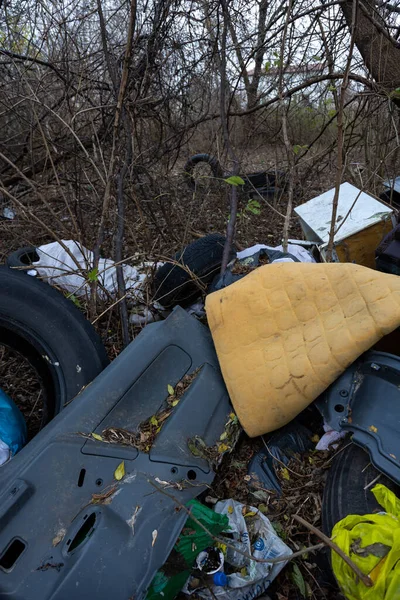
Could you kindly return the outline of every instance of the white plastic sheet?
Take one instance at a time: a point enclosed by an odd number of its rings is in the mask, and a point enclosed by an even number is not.
[[[50,284],[58,286],[78,297],[90,295],[90,284],[84,274],[90,272],[93,268],[93,253],[77,242],[72,240],[62,240],[63,246],[58,242],[53,242],[36,248],[40,260],[32,264],[39,275]],[[106,297],[107,293],[115,297],[118,289],[115,262],[109,259],[100,258],[98,266],[97,278],[99,285],[98,292],[101,297]],[[141,269],[127,265],[122,265],[126,289],[129,295],[136,297],[139,301],[143,301],[142,291],[143,283],[147,277],[146,268],[153,266],[152,263],[142,263]],[[63,245],[68,248],[68,252],[64,249]],[[156,267],[163,263],[158,263]]]
[[[299,245],[295,244],[288,244],[287,251],[288,254],[291,254],[295,257],[301,262],[307,262],[309,263],[316,262],[310,253],[304,248]],[[246,258],[252,256],[258,252],[262,249],[276,250],[277,251],[283,252],[283,246],[281,245],[274,247],[269,246],[261,244],[257,244],[237,253],[237,258],[240,259]],[[288,258],[282,258],[272,261],[275,262],[295,262]]]

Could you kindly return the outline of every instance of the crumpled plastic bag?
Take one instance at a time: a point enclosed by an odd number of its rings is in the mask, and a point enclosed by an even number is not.
[[[400,501],[395,494],[382,484],[378,484],[371,490],[380,505],[384,508],[385,512],[363,515],[349,515],[336,524],[332,532],[332,539],[373,582],[373,587],[366,587],[338,554],[332,551],[332,568],[343,593],[348,600],[396,600],[400,598]]]
[[[214,542],[211,536],[218,535],[227,528],[228,524],[227,516],[222,514],[217,514],[209,508],[196,500],[190,500],[186,506],[190,509],[191,515],[197,520],[193,520],[190,516],[187,520],[171,554],[170,559],[174,554],[180,556],[180,562],[182,566],[182,571],[171,576],[167,574],[169,570],[169,558],[165,564],[157,573],[152,582],[146,596],[146,600],[156,600],[161,598],[164,600],[173,600],[181,589],[188,578],[195,562],[197,555],[208,546]],[[206,527],[210,535],[206,533],[199,523]],[[173,571],[177,570],[175,565]]]
[[[241,549],[256,558],[265,559],[292,555],[291,549],[279,538],[269,520],[258,509],[251,506],[246,506],[234,500],[231,499],[217,502],[214,509],[217,513],[227,515],[229,522],[229,531],[230,537],[225,539],[231,544],[236,545]],[[250,600],[259,596],[266,590],[285,565],[285,561],[277,563],[259,563],[251,560],[222,545],[219,545],[225,556],[225,563],[232,561],[238,566],[238,571],[228,575],[228,587],[211,586],[214,596],[221,600]],[[196,589],[196,595],[208,600],[214,597],[207,588]],[[224,537],[223,533],[219,537]]]
[[[33,263],[34,270],[51,285],[59,286],[75,296],[80,297],[90,293],[90,284],[84,274],[90,272],[93,268],[94,257],[92,252],[74,240],[62,240],[63,245],[68,248],[69,254],[59,242],[54,242],[40,246],[36,250],[40,260]],[[143,263],[141,269],[128,265],[122,265],[126,289],[129,296],[135,296],[138,300],[143,301],[143,282],[147,279],[146,267],[158,268],[163,263]],[[100,285],[98,291],[99,297],[106,297],[107,293],[114,297],[117,293],[118,287],[115,263],[110,259],[99,258],[97,274],[93,274]]]
[[[4,464],[7,460],[22,448],[26,442],[27,433],[26,424],[21,412],[11,398],[0,389],[0,440],[2,443],[0,447],[0,464]]]

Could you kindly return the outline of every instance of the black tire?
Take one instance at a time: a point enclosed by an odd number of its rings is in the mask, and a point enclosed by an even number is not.
[[[364,488],[380,475],[379,471],[374,468],[370,462],[369,454],[356,444],[351,444],[337,455],[333,461],[327,479],[324,491],[322,510],[322,524],[324,533],[330,537],[333,528],[336,523],[348,515],[353,514],[361,515],[376,512],[382,509],[375,499],[371,491],[372,486],[365,490]],[[400,496],[400,487],[383,475],[381,475],[378,482],[383,484]]]
[[[196,187],[196,179],[194,175],[194,170],[196,166],[200,163],[205,162],[210,166],[213,177],[218,178],[223,178],[223,171],[221,166],[217,158],[212,156],[208,154],[196,154],[188,159],[185,165],[184,170],[185,175],[189,178],[189,182],[192,187]]]
[[[19,269],[23,272],[27,272],[27,267],[31,266],[33,262],[39,261],[39,256],[38,256],[36,248],[32,246],[28,246],[19,249],[11,253],[6,259],[6,265],[11,268]]]
[[[211,234],[193,242],[175,255],[174,260],[186,266],[203,284],[208,285],[218,273],[221,266],[225,237],[219,234]],[[200,288],[185,269],[174,263],[166,263],[156,271],[153,283],[154,297],[163,307],[170,308],[177,304],[184,306],[189,304],[194,298],[200,294]]]
[[[37,279],[0,265],[0,344],[8,347],[24,356],[37,372],[42,384],[44,404],[42,427],[52,418],[105,368],[109,362],[104,346],[92,326],[74,304],[53,288]]]
[[[255,188],[257,189],[262,188],[269,187],[270,183],[268,175],[266,171],[261,171],[263,172],[258,172],[247,174],[243,177],[246,187],[250,191]]]

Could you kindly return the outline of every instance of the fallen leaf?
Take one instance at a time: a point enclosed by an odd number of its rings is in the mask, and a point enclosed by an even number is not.
[[[252,517],[256,516],[257,513],[254,511],[248,511],[250,512],[246,512],[244,515],[245,519],[247,517]]]
[[[150,424],[151,424],[157,427],[158,426],[158,422],[157,418],[153,415],[150,419]]]
[[[100,435],[95,433],[91,433],[92,437],[96,440],[101,441],[103,441],[102,435],[101,437]]]
[[[158,531],[157,530],[153,530],[152,535],[152,547],[153,547],[156,541],[158,535]]]
[[[169,384],[168,383],[167,390],[168,388],[168,393],[170,396],[174,395],[175,391],[174,393],[174,388]]]
[[[179,403],[179,399],[177,399],[173,401],[171,405],[173,406],[171,407],[174,407],[178,405]]]
[[[246,577],[247,575],[247,569],[246,567],[242,567],[240,572],[242,576],[242,577]]]
[[[229,446],[223,443],[220,443],[218,447],[218,451],[219,453],[223,453],[229,450]]]
[[[232,411],[229,415],[230,420],[234,420],[236,418],[236,414],[233,412]]]
[[[283,478],[288,481],[290,480],[290,477],[288,469],[286,467],[281,469],[281,473]]]
[[[293,583],[296,585],[299,590],[301,595],[306,598],[306,588],[304,579],[302,574],[297,564],[295,563],[293,564],[292,575],[291,573]]]
[[[257,499],[261,501],[266,501],[268,500],[270,496],[266,491],[262,490],[258,490],[256,491],[252,491],[251,494]]]
[[[220,439],[219,437],[220,441],[224,441],[223,440],[227,439],[227,433],[225,432],[223,432],[220,437]]]
[[[258,509],[261,513],[266,514],[268,513],[268,508],[266,504],[259,504],[258,507]]]
[[[373,425],[372,424],[369,428],[370,431],[376,433],[377,433],[378,429]]]
[[[114,474],[114,478],[118,481],[120,480],[124,477],[125,473],[125,468],[124,461],[122,461],[118,466],[115,471]]]
[[[371,555],[380,558],[384,558],[388,554],[391,549],[391,547],[385,544],[377,542],[363,547],[361,547],[361,538],[356,538],[349,548],[355,554],[363,558],[367,558]]]

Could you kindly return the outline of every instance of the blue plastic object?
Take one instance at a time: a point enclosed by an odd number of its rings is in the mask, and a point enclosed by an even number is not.
[[[15,454],[26,444],[27,432],[25,421],[20,411],[11,398],[0,389],[0,439],[10,447],[11,456]]]
[[[227,575],[223,572],[218,572],[213,575],[213,581],[215,586],[227,586],[228,580]]]

